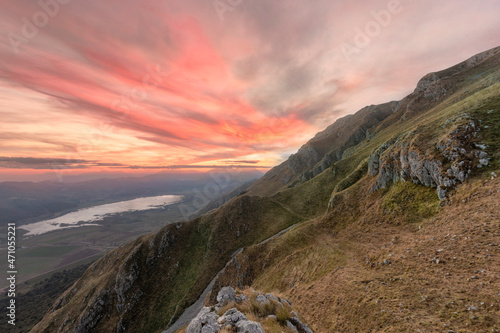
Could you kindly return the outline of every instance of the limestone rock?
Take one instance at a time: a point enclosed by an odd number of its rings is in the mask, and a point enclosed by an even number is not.
[[[461,114],[452,119],[448,119],[442,127],[446,127],[458,123],[459,125],[448,133],[445,137],[435,145],[434,149],[422,150],[415,141],[417,136],[414,132],[390,140],[371,153],[367,161],[368,165],[368,174],[377,179],[370,190],[372,192],[384,188],[400,180],[409,181],[429,187],[436,188],[436,192],[440,200],[446,200],[448,191],[466,180],[475,164],[478,168],[489,165],[488,154],[485,150],[487,146],[473,141],[480,129],[478,122],[474,121],[469,114]],[[427,84],[423,82],[423,88]],[[445,164],[451,165],[445,168]],[[435,149],[438,153],[437,157]]]
[[[218,322],[222,325],[233,325],[243,320],[247,320],[246,316],[235,308],[232,308],[225,312],[218,320]]]
[[[266,296],[262,295],[258,295],[256,298],[257,302],[261,304],[269,304],[270,302],[268,298]]]
[[[225,287],[220,290],[220,291],[217,296],[217,301],[219,304],[219,306],[223,306],[228,303],[234,301],[236,301],[236,291],[231,287]]]
[[[264,329],[263,328],[260,323],[255,322],[246,320],[242,321],[239,321],[236,326],[237,328],[237,332],[246,333],[265,333]]]
[[[220,319],[216,313],[210,311],[210,307],[204,307],[199,313],[196,318],[192,320],[187,329],[185,333],[215,333],[220,331],[220,326],[217,320]]]

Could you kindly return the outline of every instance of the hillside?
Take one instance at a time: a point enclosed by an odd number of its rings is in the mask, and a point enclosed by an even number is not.
[[[424,76],[413,93],[399,101],[365,108],[353,115],[341,119],[317,135],[286,161],[273,169],[250,187],[248,192],[233,199],[219,209],[194,220],[167,226],[154,235],[144,236],[109,253],[90,267],[80,280],[67,290],[32,332],[151,332],[165,330],[194,302],[221,269],[207,303],[212,304],[222,286],[251,287],[264,293],[271,292],[290,299],[310,328],[316,332],[341,332],[380,331],[386,332],[419,331],[493,332],[500,329],[500,266],[498,260],[500,249],[499,183],[500,87],[500,47],[482,53],[446,70]],[[289,227],[288,231],[266,241],[270,237]]]

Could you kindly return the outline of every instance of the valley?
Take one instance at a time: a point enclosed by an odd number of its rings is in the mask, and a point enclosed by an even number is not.
[[[166,182],[157,182],[158,175],[155,179],[159,190],[161,185],[176,189],[176,195],[163,195],[116,202],[115,196],[107,194],[106,200],[100,201],[100,205],[94,206],[85,205],[76,212],[64,210],[48,217],[46,221],[36,222],[29,219],[22,224],[17,224],[17,259],[19,284],[36,281],[43,277],[48,277],[51,273],[95,261],[109,251],[141,235],[155,232],[167,224],[186,219],[186,205],[192,208],[197,188],[206,183],[211,177],[184,181],[176,179],[174,183],[167,178]],[[219,192],[214,194],[213,201],[201,202],[214,208],[246,188],[246,183],[258,173],[244,173],[231,175],[229,180],[219,188]],[[137,179],[133,179],[131,186],[126,180],[114,179],[109,182],[120,184],[121,188],[130,187],[132,193],[141,193],[146,186]],[[6,257],[7,248],[1,247],[0,254]],[[7,280],[0,282],[0,289],[6,288]],[[8,188],[12,184],[1,184],[0,189]],[[144,183],[149,185],[151,177],[147,177]],[[197,214],[196,210],[190,209],[189,214]],[[100,182],[108,185],[108,180]],[[78,186],[77,182],[68,186]],[[60,188],[65,184],[55,184]],[[112,192],[112,188],[103,193]],[[206,206],[199,206],[200,211]],[[79,226],[73,229],[71,225]],[[24,187],[30,185],[25,182]],[[97,192],[99,188],[92,190]],[[0,266],[4,268],[4,262]]]

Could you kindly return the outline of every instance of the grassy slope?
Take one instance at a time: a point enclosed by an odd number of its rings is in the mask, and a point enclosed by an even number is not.
[[[61,292],[71,286],[84,272],[88,268],[89,263],[77,266],[69,269],[65,269],[55,273],[48,277],[41,279],[37,282],[32,284],[28,291],[26,285],[18,285],[16,295],[17,320],[15,326],[10,325],[7,321],[0,322],[0,331],[12,333],[22,333],[27,332],[42,319],[45,312],[48,311],[56,299],[60,296]],[[6,293],[0,297],[0,306],[5,309],[9,305],[10,299]]]
[[[201,292],[237,249],[261,241],[285,228],[303,219],[284,208],[281,204],[261,198],[244,196],[234,199],[221,210],[180,225],[169,225],[155,235],[144,236],[111,252],[92,266],[76,284],[63,295],[63,307],[49,313],[33,331],[55,330],[68,318],[78,320],[89,309],[87,304],[92,304],[94,299],[106,291],[110,295],[102,312],[107,314],[106,320],[101,320],[96,328],[100,331],[116,331],[116,326],[120,318],[115,309],[117,301],[114,292],[116,276],[119,270],[136,264],[140,273],[136,281],[127,293],[127,303],[131,302],[135,295],[142,294],[138,302],[123,317],[123,324],[129,330],[139,332],[151,332],[163,330],[172,318],[179,316],[184,308],[193,303]],[[145,258],[156,252],[163,236],[168,234],[169,243],[164,254],[159,255],[156,263],[148,265]],[[154,237],[154,246],[149,246]],[[132,255],[136,249],[138,253]]]
[[[498,293],[500,289],[499,233],[500,229],[498,209],[500,181],[477,180],[461,187],[451,201],[451,206],[442,207],[434,216],[406,223],[406,218],[398,214],[388,216],[383,213],[385,201],[375,194],[353,216],[346,218],[342,211],[334,211],[323,219],[304,224],[292,233],[277,239],[266,246],[267,255],[262,257],[263,249],[255,249],[254,256],[248,253],[255,267],[267,259],[273,258],[264,271],[257,273],[252,287],[265,292],[277,292],[290,297],[308,324],[317,332],[353,332],[368,331],[401,332],[454,330],[458,332],[489,332],[500,327],[500,305]],[[349,201],[364,192],[367,184],[357,184],[350,192]],[[400,189],[394,189],[385,194],[392,198],[397,197]],[[420,195],[420,189],[407,189],[406,193]],[[433,206],[430,197],[422,203]],[[479,309],[470,311],[472,305]]]
[[[393,332],[436,331],[448,328],[464,332],[500,329],[500,298],[496,291],[500,290],[500,263],[496,257],[500,251],[499,180],[487,181],[491,171],[499,171],[500,107],[498,69],[471,81],[467,77],[478,77],[475,69],[462,78],[464,85],[442,103],[406,122],[389,119],[380,126],[380,132],[373,138],[358,145],[354,154],[305,184],[281,192],[274,197],[297,211],[315,218],[300,225],[284,235],[265,244],[252,247],[239,256],[241,269],[248,274],[245,282],[259,290],[283,294],[293,299],[312,328],[319,332],[389,331]],[[388,189],[368,194],[373,180],[368,176],[360,178],[353,170],[365,160],[371,151],[393,137],[414,131],[421,149],[431,149],[436,141],[448,130],[440,126],[448,119],[465,112],[482,121],[481,142],[489,145],[489,152],[493,159],[489,168],[475,171],[467,184],[460,186],[449,202],[450,206],[440,207],[435,190],[410,183],[398,183]],[[330,195],[335,188],[341,191],[333,209],[322,216]],[[354,175],[355,184],[349,187],[336,187],[340,183],[352,184],[348,179]],[[229,283],[232,277],[221,277],[220,284]],[[473,304],[479,311],[468,311]]]

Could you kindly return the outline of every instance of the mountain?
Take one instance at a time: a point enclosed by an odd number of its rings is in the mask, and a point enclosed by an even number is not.
[[[263,293],[272,293],[289,299],[303,320],[314,332],[493,331],[500,330],[500,256],[499,173],[500,99],[500,51],[500,46],[475,56],[451,68],[424,76],[412,93],[400,101],[364,108],[353,115],[342,118],[309,141],[295,154],[250,186],[247,192],[237,196],[218,209],[196,219],[167,226],[154,235],[143,236],[109,253],[90,267],[82,277],[62,295],[32,332],[160,332],[176,322],[186,308],[207,294],[207,304],[216,304],[218,292],[228,285],[245,291],[248,286]],[[256,311],[254,316],[265,325],[265,318]]]

